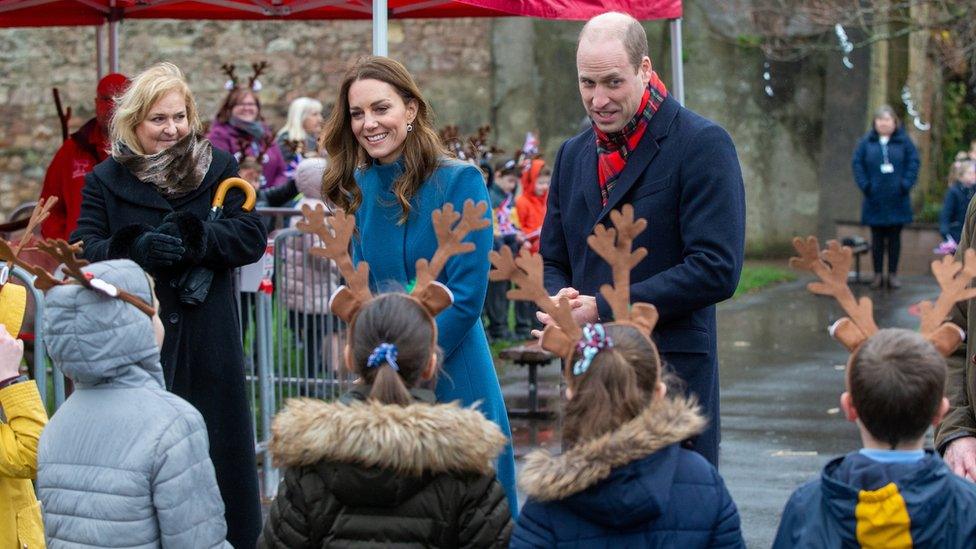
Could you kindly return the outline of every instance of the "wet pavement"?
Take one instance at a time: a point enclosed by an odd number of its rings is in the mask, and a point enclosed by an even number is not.
[[[808,293],[803,279],[720,304],[718,313],[722,431],[720,470],[739,509],[745,537],[749,548],[770,548],[782,509],[790,494],[802,483],[815,477],[829,459],[860,448],[856,426],[844,420],[839,410],[839,397],[844,388],[844,365],[848,355],[840,345],[830,339],[825,328],[842,313],[833,300]],[[938,288],[931,276],[904,277],[904,287],[896,291],[873,291],[864,286],[855,286],[855,293],[871,296],[875,304],[875,318],[879,326],[918,329],[918,319],[909,312],[912,304],[937,296]],[[552,420],[512,420],[513,432],[518,456],[538,446],[559,449],[558,419]],[[524,407],[527,399],[526,374],[523,368],[505,364],[500,375],[508,406]],[[539,369],[540,400],[544,406],[557,406],[560,387],[556,365]]]

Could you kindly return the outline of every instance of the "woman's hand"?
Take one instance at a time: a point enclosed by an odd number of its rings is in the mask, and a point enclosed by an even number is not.
[[[20,375],[20,366],[23,355],[23,341],[15,338],[8,333],[5,325],[0,324],[0,381],[16,377]]]

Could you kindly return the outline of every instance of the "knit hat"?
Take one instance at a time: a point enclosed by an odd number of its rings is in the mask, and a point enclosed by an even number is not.
[[[20,332],[27,304],[27,292],[25,287],[9,282],[0,287],[0,324],[4,325],[7,331],[11,336],[16,338]]]
[[[110,73],[102,78],[98,83],[97,88],[97,94],[101,96],[115,96],[122,93],[128,88],[130,81],[126,76],[118,73]]]
[[[321,199],[321,195],[322,178],[327,166],[327,159],[320,157],[310,157],[302,160],[297,166],[294,177],[297,190],[306,196],[306,198]]]

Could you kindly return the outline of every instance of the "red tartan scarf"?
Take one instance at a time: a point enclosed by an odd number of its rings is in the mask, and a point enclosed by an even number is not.
[[[606,206],[611,192],[619,175],[624,169],[628,156],[638,146],[651,118],[663,102],[667,95],[667,89],[656,73],[652,71],[648,86],[645,90],[638,111],[622,130],[609,134],[602,131],[594,124],[593,125],[597,140],[598,164],[598,176],[603,206]]]

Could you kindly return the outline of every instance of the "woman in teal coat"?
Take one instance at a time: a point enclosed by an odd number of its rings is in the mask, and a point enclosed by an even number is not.
[[[353,241],[353,260],[369,262],[371,284],[375,289],[408,288],[414,283],[416,260],[433,256],[438,243],[431,222],[431,213],[449,201],[460,212],[466,200],[489,201],[482,173],[474,166],[448,158],[431,123],[431,111],[410,74],[400,63],[384,57],[365,57],[352,67],[343,79],[332,114],[325,129],[325,145],[331,161],[323,179],[323,193],[339,207],[356,214],[358,235]],[[471,233],[466,240],[475,244],[475,251],[450,258],[438,279],[453,292],[454,305],[437,316],[438,342],[444,357],[443,371],[435,390],[440,402],[461,401],[463,405],[477,404],[486,417],[497,423],[510,440],[508,417],[481,320],[487,287],[492,234],[488,229]],[[498,477],[506,491],[513,514],[517,508],[513,453],[510,443],[497,464]]]

